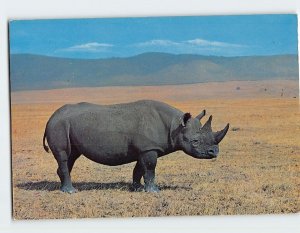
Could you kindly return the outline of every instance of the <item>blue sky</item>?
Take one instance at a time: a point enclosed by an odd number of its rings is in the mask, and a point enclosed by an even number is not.
[[[90,19],[22,20],[11,21],[9,26],[10,32],[10,54],[21,53],[39,54],[58,57],[87,58],[126,57],[146,52],[164,52],[178,54],[194,54],[224,56],[241,56],[287,54],[297,54],[297,15],[245,15],[243,16],[216,16],[182,17],[156,17],[134,18],[112,18]]]

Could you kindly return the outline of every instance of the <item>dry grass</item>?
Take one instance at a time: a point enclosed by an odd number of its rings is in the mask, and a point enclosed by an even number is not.
[[[74,185],[81,192],[71,195],[59,192],[59,180],[56,174],[57,164],[52,155],[45,152],[42,146],[42,137],[45,124],[52,112],[59,107],[62,103],[12,104],[12,140],[13,194],[13,216],[17,219],[80,218],[111,217],[197,215],[265,214],[278,213],[299,213],[300,205],[299,193],[300,189],[300,119],[298,98],[273,98],[276,95],[253,98],[237,98],[233,95],[225,99],[205,98],[201,100],[192,100],[188,98],[160,98],[184,111],[189,111],[194,115],[203,109],[207,109],[208,114],[214,114],[213,127],[216,131],[225,126],[226,122],[231,122],[231,129],[220,145],[220,156],[215,160],[196,160],[186,155],[182,152],[177,152],[159,159],[157,169],[157,182],[161,190],[159,194],[141,192],[137,193],[129,191],[132,171],[134,164],[112,167],[104,166],[90,161],[83,156],[79,158],[74,167],[72,178]],[[113,99],[107,97],[107,102],[118,101]],[[134,97],[128,92],[129,99]]]

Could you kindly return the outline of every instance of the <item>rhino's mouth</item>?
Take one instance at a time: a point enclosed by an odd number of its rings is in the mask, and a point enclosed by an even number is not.
[[[217,158],[218,154],[214,154],[208,153],[208,156],[211,158],[209,159]]]
[[[202,152],[196,156],[195,157],[199,159],[212,159],[217,158],[218,154],[209,152]]]
[[[218,153],[212,152],[208,151],[210,152],[206,152],[208,153],[206,154],[212,158],[216,158],[218,155]]]
[[[184,151],[185,153],[190,155],[195,158],[200,159],[214,159],[218,157],[219,151],[217,147],[217,149],[215,148],[211,148],[207,150],[194,150],[189,153],[185,151]]]

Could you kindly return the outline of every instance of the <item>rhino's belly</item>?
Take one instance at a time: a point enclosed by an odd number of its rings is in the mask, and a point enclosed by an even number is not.
[[[105,147],[107,148],[100,148],[100,149],[96,151],[89,148],[88,148],[83,151],[83,155],[90,159],[91,160],[98,163],[111,166],[115,166],[129,163],[135,161],[137,161],[137,155],[135,152],[125,151],[125,148],[109,147]]]
[[[128,135],[120,133],[106,133],[93,138],[90,137],[89,139],[76,144],[77,149],[85,156],[91,160],[101,164],[113,166],[121,165],[135,161],[137,161],[138,155],[137,151],[135,149],[134,145],[132,145],[130,137]]]

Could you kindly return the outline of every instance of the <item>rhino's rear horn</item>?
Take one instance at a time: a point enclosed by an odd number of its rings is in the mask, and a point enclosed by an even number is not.
[[[205,115],[206,114],[206,110],[203,110],[200,114],[195,117],[196,118],[200,121]]]
[[[211,132],[212,130],[211,126],[212,118],[212,114],[204,125],[203,124],[202,130],[210,132],[209,131]]]
[[[224,138],[228,131],[229,127],[229,123],[228,123],[223,130],[215,132],[214,135],[215,140],[217,144]]]

